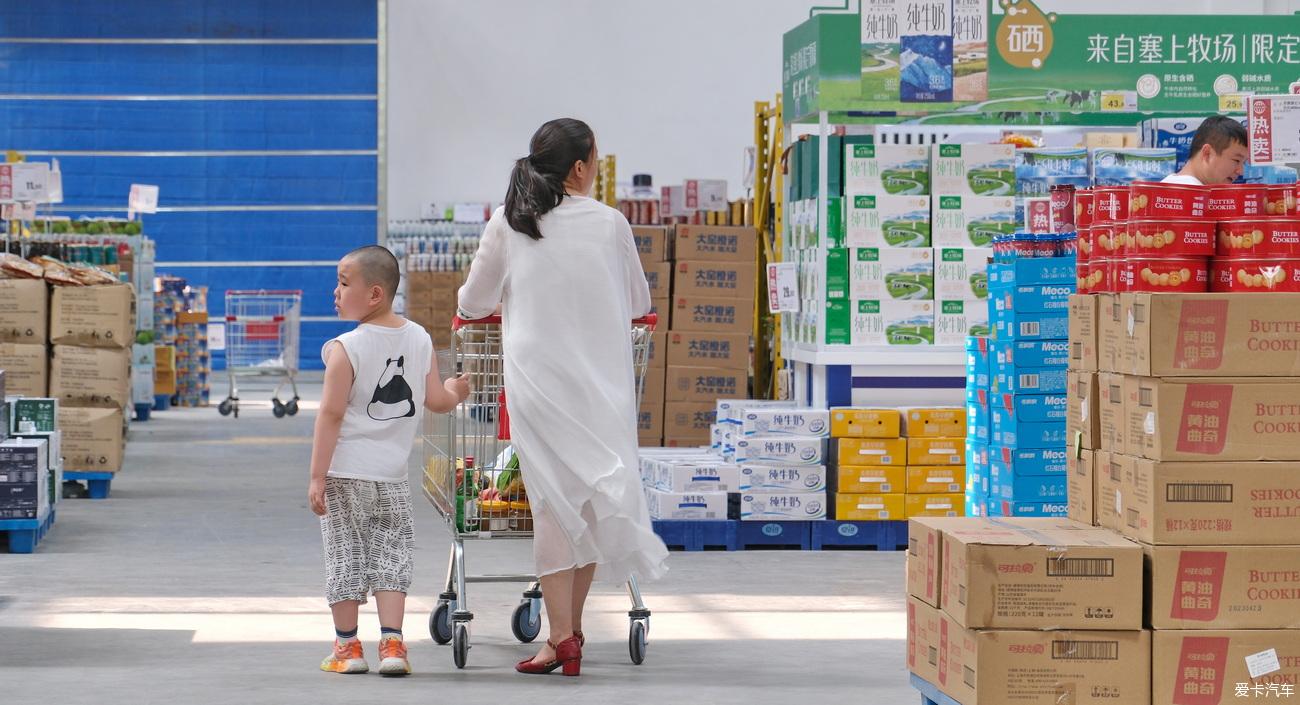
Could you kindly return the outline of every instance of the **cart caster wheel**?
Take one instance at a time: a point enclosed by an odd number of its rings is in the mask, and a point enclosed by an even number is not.
[[[89,492],[86,487],[77,481],[67,480],[63,482],[61,491],[63,499],[79,499],[89,497]]]
[[[452,640],[453,634],[450,616],[449,604],[441,601],[430,615],[429,622],[429,630],[431,638],[439,645],[445,645]]]
[[[454,660],[455,664],[458,669],[463,669],[467,662],[467,658],[469,647],[469,637],[467,623],[460,622],[453,625],[453,644]]]
[[[285,410],[288,416],[294,416],[299,412],[299,407],[298,400],[295,399],[288,402],[285,406]]]
[[[229,416],[234,409],[231,399],[226,399],[221,402],[218,407],[219,413],[223,416]]]
[[[287,410],[285,405],[277,399],[273,399],[273,415],[277,418],[283,418],[286,414]]]
[[[635,665],[640,665],[644,662],[647,646],[647,633],[645,624],[640,621],[633,621],[631,625],[629,639],[629,652],[631,661]]]
[[[512,630],[516,638],[522,643],[532,643],[539,634],[541,626],[540,612],[532,610],[532,601],[525,599],[515,609],[512,620]]]

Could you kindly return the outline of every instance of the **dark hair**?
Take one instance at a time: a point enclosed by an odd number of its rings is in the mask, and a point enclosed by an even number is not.
[[[1205,119],[1195,133],[1190,149],[1190,154],[1194,156],[1200,153],[1204,145],[1209,144],[1217,155],[1236,143],[1244,147],[1248,146],[1248,135],[1244,126],[1236,119],[1227,116],[1217,115]]]
[[[393,301],[400,282],[399,262],[391,251],[384,247],[376,245],[369,245],[355,249],[343,257],[357,264],[362,278],[367,286],[378,285],[383,289],[389,301]]]
[[[505,216],[511,228],[536,240],[542,238],[537,222],[540,217],[559,205],[565,195],[565,182],[575,162],[591,159],[595,140],[591,128],[584,122],[569,117],[550,121],[542,125],[531,138],[529,155],[515,162],[504,203]]]

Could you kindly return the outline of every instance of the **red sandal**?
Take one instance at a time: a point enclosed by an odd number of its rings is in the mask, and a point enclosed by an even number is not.
[[[561,642],[557,645],[547,639],[547,643],[556,653],[556,659],[545,663],[535,663],[532,658],[520,662],[515,666],[518,672],[528,674],[543,674],[550,673],[561,667],[564,676],[580,676],[581,646],[579,639],[576,635]]]

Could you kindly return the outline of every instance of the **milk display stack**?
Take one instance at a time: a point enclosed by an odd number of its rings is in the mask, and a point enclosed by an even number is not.
[[[718,404],[719,434],[723,436],[723,454],[741,467],[739,518],[743,521],[818,520],[828,518],[825,456],[830,423],[828,411],[793,407],[788,402],[735,405],[721,400]],[[726,433],[734,434],[734,449],[727,444]]]
[[[1140,541],[1150,575],[1145,590],[1153,642],[1153,703],[1232,703],[1243,697],[1280,697],[1300,679],[1300,625],[1294,603],[1300,592],[1300,558],[1296,482],[1300,474],[1300,340],[1300,294],[1168,294],[1126,293],[1074,297],[1072,307],[1080,321],[1071,330],[1072,361],[1083,389],[1096,355],[1097,393],[1073,403],[1070,421],[1079,450],[1071,461],[1071,513]]]

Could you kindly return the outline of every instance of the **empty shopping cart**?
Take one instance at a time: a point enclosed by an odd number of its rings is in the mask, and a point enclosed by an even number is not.
[[[225,294],[226,330],[226,367],[229,378],[229,395],[217,407],[221,415],[238,417],[240,401],[238,383],[239,377],[272,377],[280,379],[272,393],[273,414],[278,418],[297,414],[299,398],[295,377],[298,370],[300,317],[302,292],[298,290],[265,291],[229,290]],[[292,388],[292,398],[286,402],[281,401],[280,394],[286,383]]]

